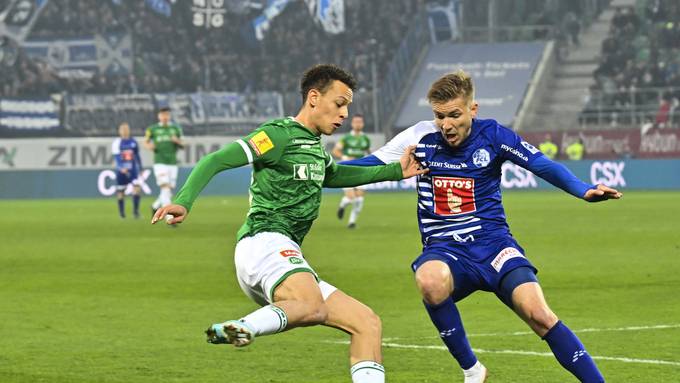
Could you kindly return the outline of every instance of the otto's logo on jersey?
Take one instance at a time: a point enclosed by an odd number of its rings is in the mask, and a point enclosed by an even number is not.
[[[485,149],[477,149],[473,154],[473,163],[478,167],[486,167],[490,162],[490,156],[489,152]]]
[[[253,136],[248,142],[255,152],[260,156],[272,149],[274,145],[271,140],[265,132],[261,131]]]
[[[474,193],[474,179],[464,178],[433,176],[434,204],[434,212],[439,215],[455,215],[464,214],[476,211],[476,207]]]

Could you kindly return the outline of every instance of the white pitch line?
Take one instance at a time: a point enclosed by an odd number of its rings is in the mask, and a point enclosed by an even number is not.
[[[650,364],[663,365],[680,366],[680,362],[675,361],[671,361],[651,359],[642,359],[623,357],[595,356],[590,355],[592,359],[598,360],[617,361],[627,363]],[[519,350],[489,350],[473,348],[473,352],[481,354],[487,353],[492,354],[501,354],[520,355],[531,356],[554,357],[553,353],[543,352],[538,352]],[[438,350],[445,351],[448,349],[444,346],[430,345],[418,345],[391,343],[383,343],[384,347],[392,348],[411,349],[415,349]],[[349,344],[349,341],[330,341],[326,343],[341,344]]]
[[[667,329],[680,328],[680,324],[670,324],[666,325],[640,326],[617,327],[613,328],[589,328],[573,330],[574,333],[605,332],[628,331],[641,331],[648,330]],[[528,331],[520,331],[522,332],[499,333],[486,333],[468,334],[468,337],[479,337],[502,336],[534,335],[534,332]]]

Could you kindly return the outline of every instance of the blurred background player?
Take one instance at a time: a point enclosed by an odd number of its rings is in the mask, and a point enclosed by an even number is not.
[[[171,122],[171,113],[169,107],[161,107],[157,113],[158,123],[148,127],[146,131],[144,144],[146,148],[154,152],[154,162],[153,169],[156,182],[160,189],[159,197],[153,202],[151,208],[154,213],[159,207],[170,205],[172,197],[172,192],[176,185],[178,171],[176,154],[178,150],[183,148],[182,133],[180,126]]]
[[[122,123],[119,127],[119,137],[112,143],[112,153],[114,157],[116,166],[116,182],[117,180],[116,192],[120,217],[125,219],[125,202],[124,197],[126,189],[129,184],[133,184],[133,213],[135,218],[139,218],[140,187],[138,177],[142,167],[138,144],[136,140],[130,136],[130,128],[128,123]]]
[[[370,138],[362,132],[365,124],[363,115],[359,114],[355,114],[352,118],[351,123],[351,132],[343,136],[336,144],[333,150],[333,155],[338,158],[344,161],[359,158],[369,154],[370,148]],[[364,186],[349,188],[343,188],[344,195],[340,203],[337,213],[338,219],[342,219],[344,215],[345,209],[349,204],[353,205],[348,224],[348,228],[354,228],[359,214],[363,206],[364,198]]]

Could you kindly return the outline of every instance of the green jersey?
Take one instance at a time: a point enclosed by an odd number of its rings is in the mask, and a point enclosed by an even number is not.
[[[356,135],[352,133],[348,133],[342,137],[340,141],[342,145],[342,154],[347,157],[354,158],[362,157],[368,153],[370,149],[370,141],[369,137],[365,134],[361,133]]]
[[[177,165],[176,151],[180,148],[176,143],[171,140],[173,136],[180,138],[182,137],[182,130],[178,125],[172,124],[165,126],[159,124],[155,124],[147,127],[145,138],[152,141],[155,146],[154,155],[154,163],[159,164]]]
[[[252,163],[253,171],[250,189],[250,208],[245,222],[238,233],[238,239],[262,232],[279,232],[300,244],[318,215],[323,187],[351,187],[374,182],[403,179],[399,162],[383,166],[363,167],[338,165],[324,149],[320,138],[292,118],[269,121],[248,135],[201,159],[175,198],[175,202],[190,209],[196,197],[214,175],[223,170]]]

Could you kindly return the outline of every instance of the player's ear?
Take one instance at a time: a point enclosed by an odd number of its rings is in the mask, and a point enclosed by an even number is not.
[[[478,110],[479,104],[474,99],[471,103],[470,110],[472,117],[472,118],[476,118]]]
[[[307,97],[308,103],[312,108],[316,107],[319,101],[320,93],[317,89],[311,88],[308,92]]]

